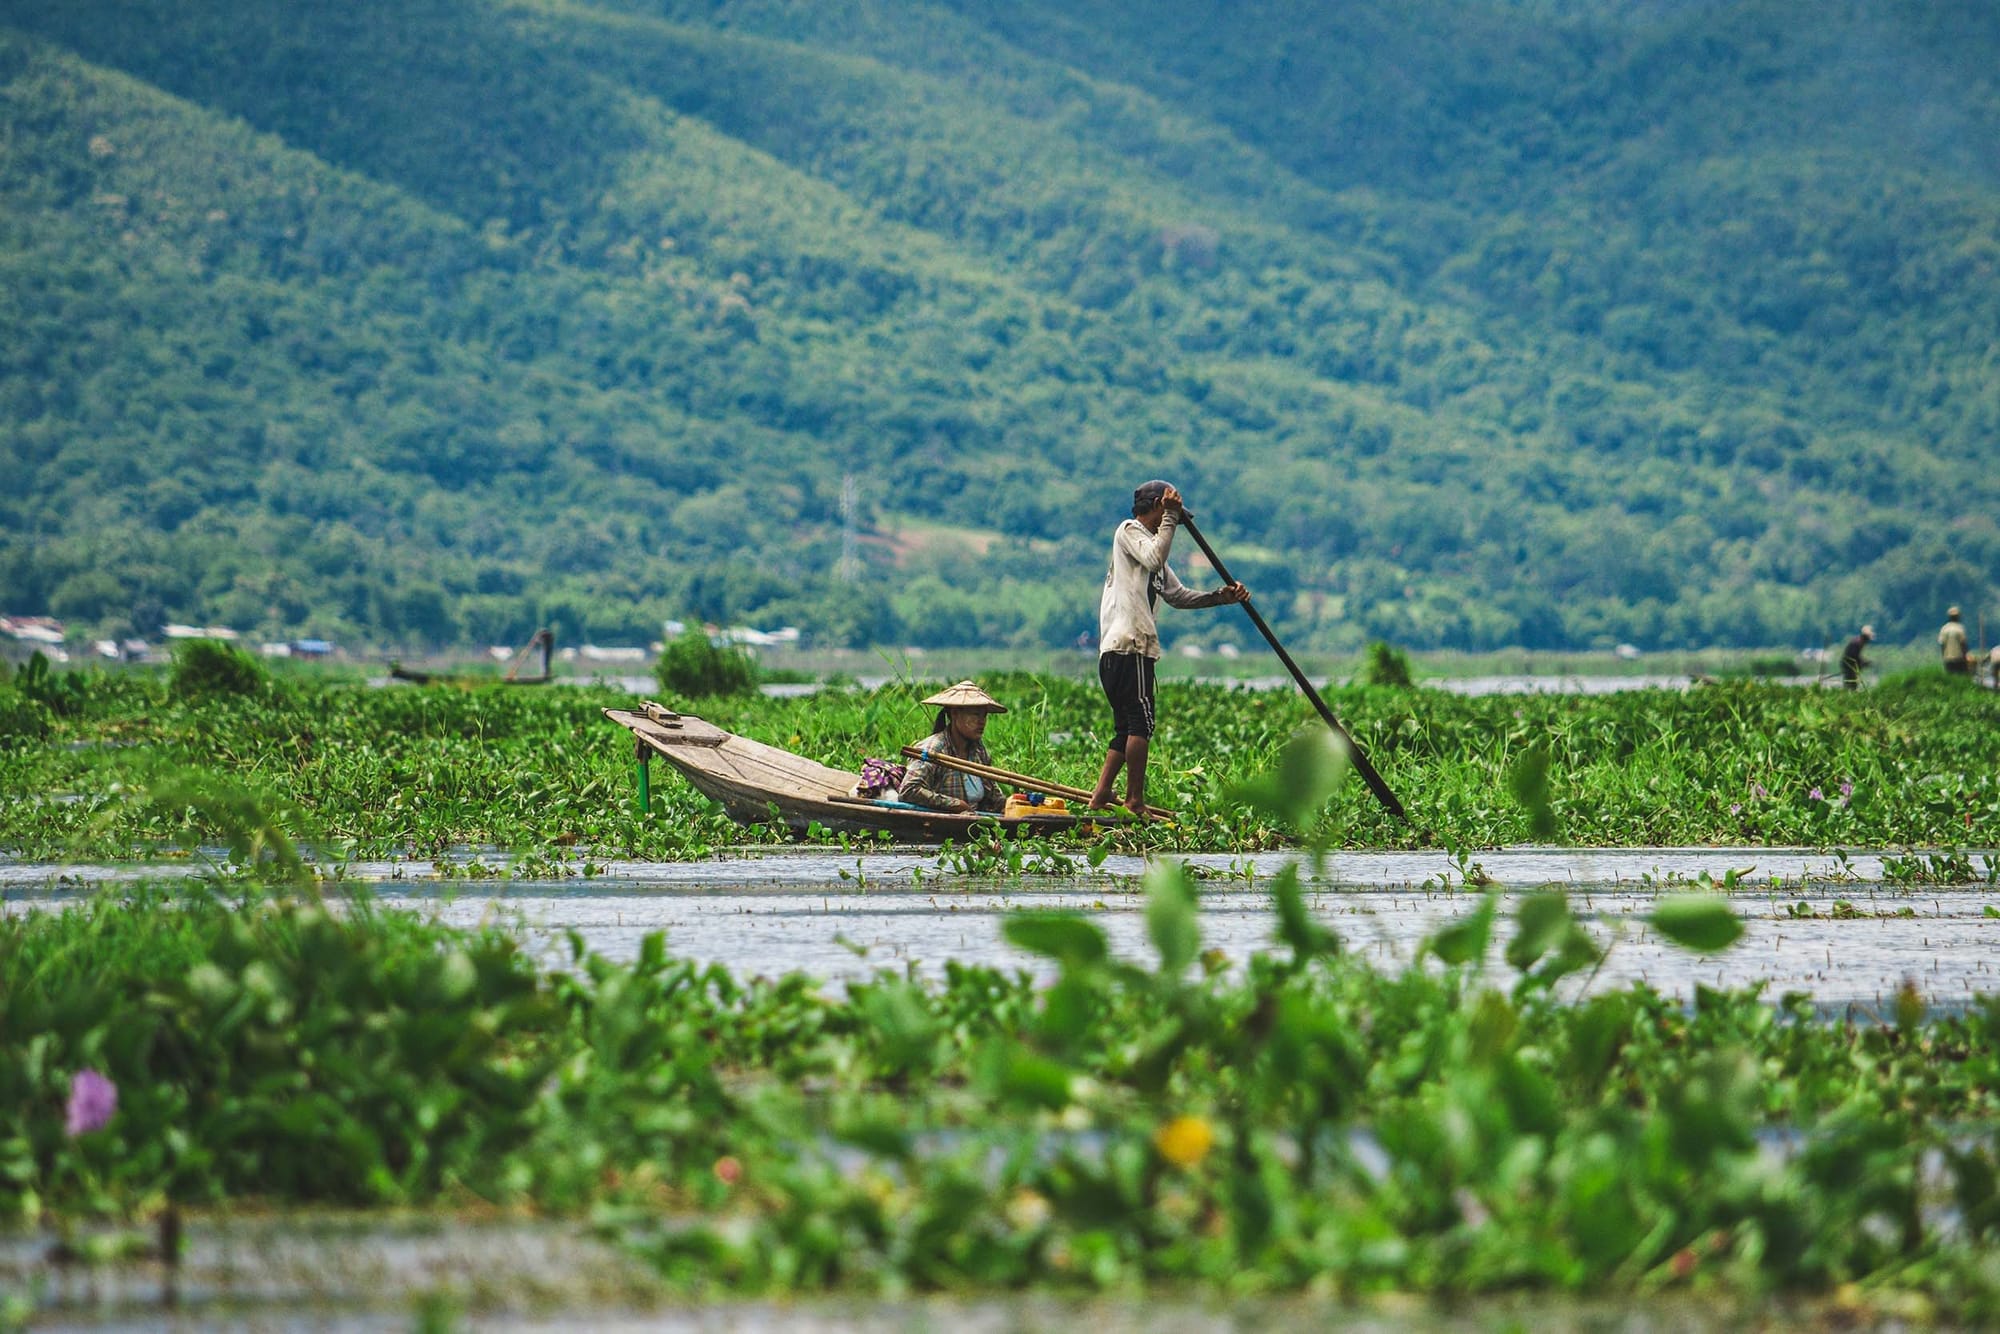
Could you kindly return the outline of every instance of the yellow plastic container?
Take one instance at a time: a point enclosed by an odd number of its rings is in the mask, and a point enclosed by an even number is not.
[[[1033,794],[1038,800],[1030,801],[1030,794],[1017,792],[1009,795],[1003,809],[1003,818],[1016,819],[1031,816],[1059,816],[1069,814],[1064,798]]]

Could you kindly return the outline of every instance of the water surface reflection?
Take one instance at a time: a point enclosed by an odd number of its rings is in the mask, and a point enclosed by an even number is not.
[[[1509,848],[1458,859],[1439,852],[1351,852],[1332,855],[1309,883],[1309,907],[1356,951],[1387,969],[1409,962],[1423,938],[1479,901],[1479,890],[1463,883],[1467,872],[1500,885],[1508,901],[1547,885],[1567,890],[1579,915],[1611,949],[1593,987],[1644,981],[1679,999],[1691,999],[1696,985],[1804,992],[1825,1006],[1883,1005],[1907,977],[1934,1003],[1954,1005],[1995,989],[1994,960],[2000,957],[2000,918],[1986,914],[2000,896],[1983,886],[1906,891],[1883,884],[1882,858],[1749,848],[1604,850]],[[858,855],[774,848],[696,863],[598,863],[598,873],[553,880],[439,880],[428,863],[365,862],[346,869],[384,903],[420,910],[455,925],[507,922],[553,961],[565,957],[570,930],[610,958],[629,959],[649,932],[665,931],[672,952],[751,976],[801,971],[836,982],[893,967],[936,978],[948,961],[1034,968],[1040,964],[1003,941],[1001,918],[1021,907],[1075,909],[1099,921],[1119,956],[1149,963],[1139,858],[1112,857],[1096,872],[996,881],[944,874],[934,852],[909,850]],[[1203,943],[1237,962],[1273,945],[1267,882],[1294,854],[1187,857],[1203,875]],[[1661,942],[1643,922],[1661,893],[1724,881],[1735,873],[1734,904],[1748,927],[1742,942],[1718,957],[1694,955]],[[127,868],[0,865],[0,890],[9,912],[73,901],[135,873]]]

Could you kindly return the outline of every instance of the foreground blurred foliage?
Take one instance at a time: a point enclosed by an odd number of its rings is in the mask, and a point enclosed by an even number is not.
[[[546,857],[552,850],[656,858],[702,857],[719,846],[775,837],[739,826],[659,765],[650,817],[638,814],[630,742],[598,713],[628,698],[592,688],[372,688],[280,672],[246,690],[183,690],[180,669],[170,682],[138,672],[60,673],[0,690],[0,847],[36,858],[147,856],[174,847],[232,845],[243,831],[214,812],[231,789],[284,813],[284,829],[310,860],[335,861],[343,854],[428,858],[465,846]],[[1357,786],[1328,794],[1304,825],[1350,846],[1412,846],[1429,834],[1450,848],[1549,840],[1588,846],[1781,843],[1811,847],[1990,846],[2000,841],[2000,695],[1926,674],[1857,693],[1740,683],[1603,696],[1460,697],[1442,691],[1354,686],[1327,691],[1331,704],[1413,814],[1412,826],[1397,825]],[[1319,727],[1295,693],[1164,683],[1154,759],[1153,799],[1179,813],[1178,824],[1107,834],[1104,848],[1235,852],[1279,845],[1295,836],[1243,800],[1295,732]],[[872,690],[829,690],[807,698],[709,697],[689,706],[720,726],[856,772],[867,756],[892,755],[930,720],[917,703],[934,684],[910,679]],[[1096,683],[1022,673],[980,678],[1012,711],[994,718],[985,739],[1003,767],[1086,788],[1095,780],[1108,720]],[[1961,855],[1957,879],[1984,874]],[[276,856],[267,833],[251,840]]]
[[[502,927],[457,931],[356,898],[274,897],[252,887],[137,891],[0,921],[0,1218],[48,1227],[160,1209],[316,1204],[584,1209],[692,1292],[923,1291],[1032,1284],[1097,1289],[1186,1281],[1223,1291],[1717,1290],[1914,1290],[1957,1319],[1998,1317],[2000,1006],[1894,1025],[1817,1022],[1803,1001],[1703,991],[1690,1011],[1644,988],[1555,1000],[1553,982],[1585,965],[1597,947],[1558,896],[1521,907],[1502,976],[1485,965],[1502,925],[1489,898],[1431,952],[1445,962],[1385,975],[1352,958],[1302,907],[1295,875],[1274,885],[1274,950],[1238,973],[1201,969],[1195,883],[1171,861],[1147,878],[1155,967],[1114,957],[1094,922],[1049,912],[1010,917],[1009,938],[1042,960],[1031,973],[948,966],[939,986],[887,971],[834,995],[807,978],[751,979],[672,958],[657,935],[627,964],[573,951],[544,973]],[[118,1109],[103,1128],[67,1135],[63,1098],[82,1069],[115,1083]]]

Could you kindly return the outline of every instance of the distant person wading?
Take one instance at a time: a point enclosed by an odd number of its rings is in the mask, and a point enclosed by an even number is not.
[[[1856,636],[1848,641],[1840,657],[1840,665],[1843,687],[1847,689],[1858,689],[1861,681],[1861,672],[1868,665],[1864,657],[1864,648],[1875,636],[1871,625],[1864,625]]]
[[[1240,582],[1204,594],[1184,586],[1166,561],[1183,508],[1180,493],[1166,481],[1148,481],[1135,490],[1131,517],[1115,529],[1100,604],[1100,682],[1113,714],[1112,738],[1089,806],[1102,810],[1114,804],[1114,784],[1122,767],[1126,775],[1126,808],[1136,815],[1144,814],[1147,756],[1155,725],[1155,665],[1162,652],[1153,610],[1160,599],[1182,610],[1244,602],[1250,594]]]
[[[1971,672],[1967,634],[1961,619],[1961,609],[1955,605],[1948,609],[1946,621],[1939,631],[1938,638],[1945,672],[1949,674],[1970,676]]]

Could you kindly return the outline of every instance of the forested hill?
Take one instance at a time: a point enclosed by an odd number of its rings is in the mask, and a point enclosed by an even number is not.
[[[1827,642],[1868,618],[1891,640],[1926,633],[1947,603],[2000,607],[2000,7],[1984,0],[1009,0],[0,0],[0,610],[143,631],[165,619],[393,642],[518,642],[546,622],[567,640],[652,638],[663,615],[802,626],[825,642],[1066,644],[1093,627],[1107,534],[1140,479],[1174,478],[1280,629],[1302,646]],[[1197,616],[1169,624],[1206,640],[1241,633],[1240,617]]]

